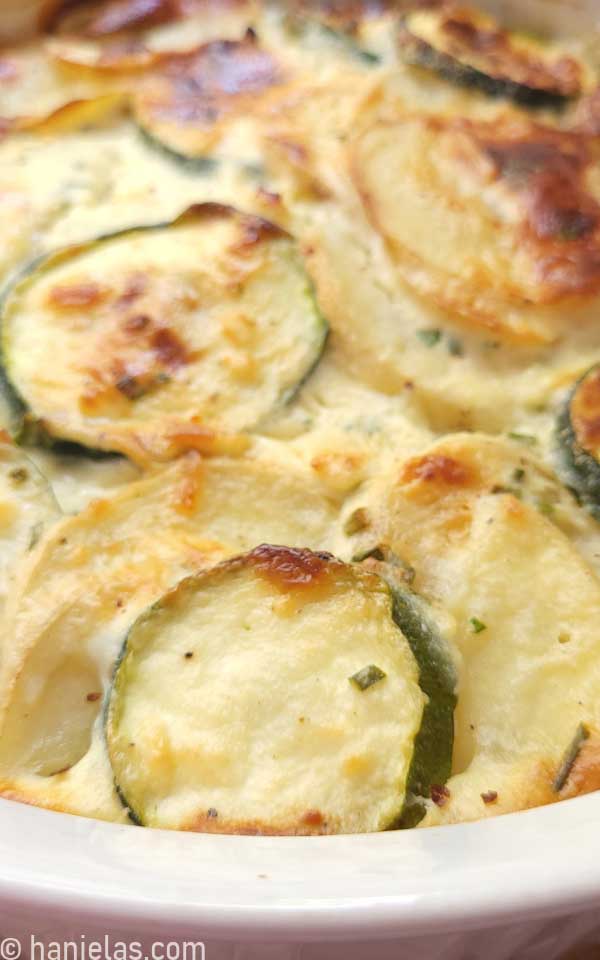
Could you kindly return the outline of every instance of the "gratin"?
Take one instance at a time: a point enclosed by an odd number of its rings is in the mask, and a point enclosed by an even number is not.
[[[480,9],[448,3],[95,0],[46,6],[35,38],[0,50],[1,351],[2,375],[0,617],[0,795],[83,816],[171,829],[254,834],[350,833],[472,820],[546,804],[600,788],[600,527],[600,108],[597,65],[586,43],[510,31]]]

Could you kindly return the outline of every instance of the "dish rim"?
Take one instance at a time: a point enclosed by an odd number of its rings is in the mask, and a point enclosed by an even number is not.
[[[479,929],[548,915],[580,912],[597,903],[600,895],[600,861],[589,839],[600,827],[600,797],[600,792],[535,809],[469,823],[385,833],[322,837],[257,837],[178,833],[96,821],[0,799],[0,905],[5,910],[51,911],[53,916],[84,917],[88,923],[109,920],[120,927],[138,925],[141,931],[167,924],[201,931],[203,937],[305,941],[350,939],[360,935],[380,939]],[[315,880],[310,895],[306,888],[311,876]]]

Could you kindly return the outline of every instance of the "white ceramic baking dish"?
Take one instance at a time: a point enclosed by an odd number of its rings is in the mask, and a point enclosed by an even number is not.
[[[78,944],[77,960],[93,960],[88,946],[99,941],[105,951],[96,960],[113,955],[119,940],[151,959],[154,941],[159,944],[157,960],[193,960],[186,943],[204,943],[206,960],[451,960],[562,960],[572,948],[571,960],[586,959],[586,944],[600,943],[600,855],[600,795],[591,795],[557,805],[472,824],[372,835],[313,838],[263,838],[171,833],[95,822],[0,800],[0,957],[17,960],[13,938],[19,941],[23,957],[42,958],[56,959],[51,942]],[[588,958],[600,955],[600,946]]]
[[[109,960],[317,960],[553,960],[592,960],[600,955],[600,793],[544,808],[472,824],[372,835],[311,838],[262,838],[170,833],[95,822],[0,800],[0,960]],[[513,23],[572,31],[600,24],[600,0],[484,0],[486,6]],[[40,10],[49,0],[0,0],[0,38],[34,30]]]

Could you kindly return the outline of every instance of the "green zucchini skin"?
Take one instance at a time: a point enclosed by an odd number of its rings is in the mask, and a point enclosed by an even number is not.
[[[600,464],[591,452],[583,448],[577,438],[571,415],[572,403],[578,391],[589,376],[600,372],[600,365],[596,365],[584,373],[575,384],[564,401],[558,413],[556,424],[556,445],[559,468],[567,485],[573,490],[581,502],[596,519],[600,521]]]
[[[415,571],[407,570],[399,558],[384,545],[378,545],[352,558],[357,562],[378,573],[387,583],[391,591],[393,602],[393,617],[409,643],[418,665],[420,674],[419,685],[428,698],[424,711],[421,726],[416,738],[407,784],[406,800],[400,816],[392,828],[403,829],[416,826],[426,813],[426,800],[430,799],[432,787],[442,787],[451,775],[454,734],[454,711],[457,704],[457,690],[458,677],[453,660],[444,640],[428,616],[425,603],[409,586]]]
[[[260,165],[240,161],[236,161],[232,158],[215,157],[209,154],[187,154],[169,145],[158,137],[140,121],[135,121],[137,132],[147,148],[163,157],[167,161],[175,165],[189,175],[208,178],[216,174],[224,164],[233,164],[240,174],[251,182],[268,187],[268,179],[266,170]]]
[[[403,20],[400,31],[400,52],[405,62],[412,66],[422,67],[438,74],[444,79],[456,85],[474,90],[492,98],[509,99],[522,106],[532,109],[551,108],[557,110],[564,108],[572,99],[560,94],[533,88],[518,82],[507,79],[495,78],[447,54],[437,50],[425,41],[411,34]]]
[[[148,149],[159,154],[168,161],[191,175],[207,177],[215,175],[227,160],[207,154],[187,154],[170,146],[158,137],[146,126],[140,121],[136,119],[135,124],[139,136]],[[266,170],[259,165],[237,160],[236,165],[240,173],[244,175],[251,181],[266,185],[267,181]]]
[[[187,155],[174,149],[155,136],[151,131],[140,122],[136,120],[136,128],[139,136],[147,148],[158,153],[167,160],[175,164],[189,173],[204,176],[210,176],[215,173],[219,166],[219,160],[208,155]]]
[[[444,785],[451,773],[454,732],[454,711],[457,704],[457,674],[449,655],[443,650],[444,642],[427,618],[422,603],[415,594],[392,588],[394,619],[408,640],[420,668],[420,686],[429,699],[424,711],[421,727],[415,742],[413,758],[409,772],[406,803],[398,824],[399,828],[408,828],[416,825],[423,817],[426,811],[424,800],[430,797],[432,785]]]

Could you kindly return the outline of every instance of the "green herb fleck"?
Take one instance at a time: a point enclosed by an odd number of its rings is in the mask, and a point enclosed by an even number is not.
[[[514,431],[510,431],[506,434],[509,438],[521,443],[531,446],[535,445],[537,441],[535,437],[529,434],[522,433]]]
[[[526,471],[522,468],[515,468],[512,474],[512,478],[513,482],[518,483],[522,483],[526,476]]]
[[[38,522],[31,527],[28,545],[27,549],[31,550],[35,547],[43,533],[44,526],[42,522]]]
[[[417,335],[422,342],[428,347],[432,347],[439,343],[442,335],[440,330],[435,328],[423,328],[417,331]]]
[[[19,486],[26,482],[29,478],[29,473],[25,468],[21,467],[22,468],[16,468],[11,470],[8,475],[13,484]]]
[[[471,617],[469,621],[470,624],[474,633],[477,634],[483,631],[487,628],[487,625],[480,620],[476,617]]]
[[[554,505],[546,501],[538,500],[537,503],[537,508],[540,513],[545,516],[549,517],[553,516],[555,509]]]
[[[496,484],[491,488],[491,493],[495,495],[500,494],[510,494],[514,496],[518,499],[522,499],[522,492],[518,489],[514,487],[506,485]]]
[[[349,682],[362,691],[367,689],[376,683],[384,679],[386,676],[385,672],[375,665],[371,664],[363,668],[349,678]]]
[[[356,509],[349,515],[344,524],[344,532],[348,537],[360,532],[369,527],[370,524],[368,512],[365,508],[361,507]]]
[[[554,792],[558,793],[564,788],[570,776],[572,769],[584,743],[588,739],[590,734],[588,728],[584,723],[580,723],[572,740],[565,753],[553,784],[553,788]]]

